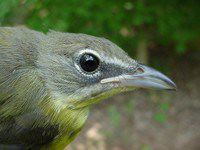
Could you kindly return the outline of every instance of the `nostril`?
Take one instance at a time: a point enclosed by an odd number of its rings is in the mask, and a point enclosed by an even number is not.
[[[144,73],[144,69],[142,67],[138,67],[136,72],[139,73]]]

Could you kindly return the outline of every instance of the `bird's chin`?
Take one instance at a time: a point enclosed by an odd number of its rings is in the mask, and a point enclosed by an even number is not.
[[[90,106],[91,105],[95,104],[99,102],[115,95],[126,91],[134,90],[136,88],[129,87],[125,87],[121,86],[118,84],[111,84],[106,86],[108,87],[102,91],[92,93],[90,96],[86,96],[81,99],[77,100],[73,102],[74,101],[69,102],[72,103],[69,105],[73,105],[75,109],[77,109]],[[77,102],[78,100],[78,104]],[[109,87],[111,88],[108,88]],[[75,102],[77,103],[74,103]]]

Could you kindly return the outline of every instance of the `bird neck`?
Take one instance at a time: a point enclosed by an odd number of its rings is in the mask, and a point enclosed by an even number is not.
[[[58,125],[59,129],[59,134],[58,136],[50,145],[54,147],[64,147],[68,144],[69,144],[71,140],[73,140],[82,128],[84,125],[87,119],[89,112],[89,107],[84,107],[80,109],[73,109],[66,106],[60,106],[59,103],[54,100],[49,100],[47,99],[42,105],[41,103],[41,107],[46,116],[48,116],[50,119],[50,123],[56,125]]]

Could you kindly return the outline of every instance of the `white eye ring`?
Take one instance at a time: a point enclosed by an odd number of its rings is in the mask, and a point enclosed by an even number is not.
[[[84,71],[83,70],[80,66],[79,64],[79,60],[81,56],[88,53],[88,54],[92,54],[96,56],[100,61],[101,59],[101,58],[99,54],[94,50],[90,49],[84,49],[80,51],[76,54],[77,59],[78,58],[75,62],[74,64],[77,70],[82,74],[89,76],[99,76],[100,75],[100,71],[98,70],[95,72],[91,73],[87,73]]]
[[[90,49],[83,49],[85,50],[81,50],[78,54],[78,56],[80,56],[86,53],[90,53],[94,55],[99,58],[100,61],[101,59],[101,58],[99,54],[94,50]]]

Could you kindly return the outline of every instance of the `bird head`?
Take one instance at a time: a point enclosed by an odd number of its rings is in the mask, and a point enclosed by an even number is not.
[[[38,65],[41,75],[44,79],[47,88],[52,96],[63,105],[78,108],[88,106],[101,100],[120,92],[131,90],[138,88],[149,88],[173,90],[176,89],[176,85],[167,77],[161,73],[136,61],[128,56],[122,49],[107,39],[87,35],[83,34],[63,33],[52,31],[47,34],[47,39],[41,44],[42,49],[40,55],[39,53]]]

